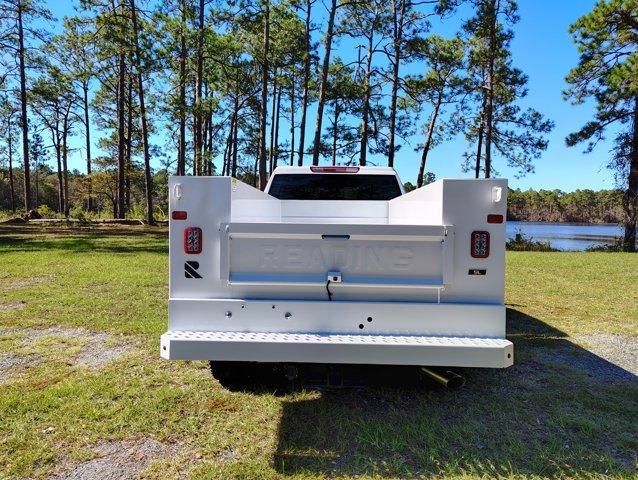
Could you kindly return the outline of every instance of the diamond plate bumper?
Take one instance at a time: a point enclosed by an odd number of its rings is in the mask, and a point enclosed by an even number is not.
[[[238,332],[190,331],[170,330],[161,336],[161,356],[167,359],[196,360],[320,363],[332,363],[442,366],[504,368],[513,365],[513,344],[507,339],[459,337],[389,335],[351,335],[284,333]]]

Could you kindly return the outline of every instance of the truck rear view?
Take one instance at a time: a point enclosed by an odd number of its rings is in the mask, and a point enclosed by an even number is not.
[[[513,364],[513,346],[505,337],[504,276],[505,223],[507,184],[506,180],[440,180],[404,195],[393,169],[369,167],[282,167],[275,169],[265,193],[229,177],[171,177],[169,181],[170,220],[169,225],[170,272],[169,329],[161,338],[161,355],[166,359],[236,362],[355,364],[504,368]]]

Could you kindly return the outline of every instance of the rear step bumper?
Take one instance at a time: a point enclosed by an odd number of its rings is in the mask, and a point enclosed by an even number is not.
[[[248,361],[267,362],[332,363],[395,365],[412,365],[503,368],[513,365],[513,344],[505,339],[493,338],[412,336],[398,335],[350,335],[287,333],[231,332],[169,330],[161,336],[161,356],[167,359],[186,360]]]

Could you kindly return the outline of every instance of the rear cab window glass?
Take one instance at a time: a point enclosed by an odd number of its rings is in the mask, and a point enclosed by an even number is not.
[[[385,201],[390,200],[401,195],[401,191],[396,175],[344,174],[338,174],[334,173],[328,174],[310,173],[306,174],[276,174],[267,193],[281,200],[374,200]]]

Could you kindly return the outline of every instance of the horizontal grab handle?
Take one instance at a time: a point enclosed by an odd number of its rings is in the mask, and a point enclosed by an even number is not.
[[[333,235],[323,234],[322,237],[323,240],[334,241],[346,241],[350,239],[350,235]]]

